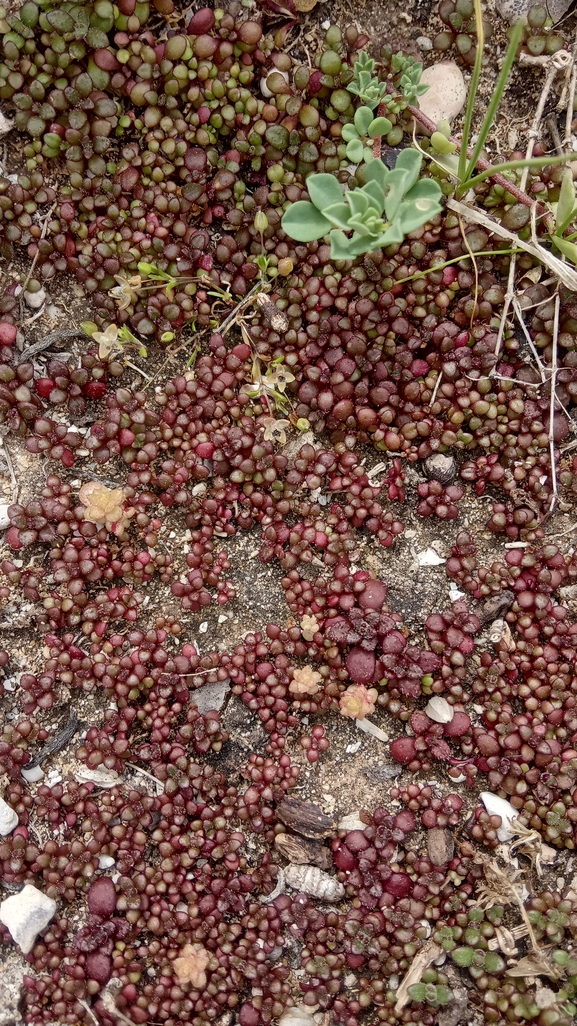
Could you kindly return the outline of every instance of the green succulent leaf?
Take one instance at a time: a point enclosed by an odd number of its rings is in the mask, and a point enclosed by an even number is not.
[[[456,964],[461,967],[469,967],[473,964],[474,956],[474,949],[467,947],[460,947],[451,952],[451,957]]]
[[[326,173],[312,174],[307,180],[306,185],[311,201],[318,210],[322,211],[329,205],[342,202],[343,195],[342,190],[337,180],[334,175]]]
[[[413,985],[409,987],[408,992],[410,997],[412,1001],[417,1002],[421,1002],[425,1001],[426,995],[426,984],[422,983],[418,983]]]
[[[347,144],[346,153],[348,158],[354,163],[360,163],[364,157],[364,147],[362,143],[359,139],[353,139]]]
[[[367,136],[372,120],[373,122],[372,110],[366,106],[362,106],[355,111],[354,118],[354,126],[360,136]]]
[[[70,33],[74,30],[74,21],[67,13],[61,10],[51,10],[46,14],[46,18],[52,28],[60,35],[64,35]]]
[[[407,183],[406,190],[410,189],[418,179],[422,164],[422,158],[420,153],[416,150],[409,148],[405,148],[398,156],[395,165],[395,170],[401,169],[407,172]]]
[[[485,954],[484,965],[485,970],[492,975],[499,973],[505,969],[505,963],[504,961],[497,952],[488,952]]]
[[[404,235],[400,224],[394,222],[380,237],[379,245],[384,246],[398,244],[403,241]]]
[[[372,138],[382,137],[392,130],[392,124],[386,117],[379,117],[373,120],[372,120],[368,127],[367,134]]]
[[[385,193],[385,211],[388,221],[393,219],[401,203],[406,192],[410,186],[407,173],[401,168],[396,167],[389,174],[387,179]]]
[[[441,132],[437,131],[431,135],[431,144],[436,152],[442,154],[448,154],[452,153],[456,150],[457,146],[453,143]]]
[[[365,178],[367,184],[373,182],[377,184],[383,192],[382,209],[384,206],[384,196],[385,186],[389,173],[390,173],[382,161],[377,160],[372,162],[366,169]]]
[[[333,224],[344,230],[348,230],[351,216],[351,210],[349,205],[343,201],[325,208],[323,212],[325,218]]]
[[[341,231],[335,229],[330,232],[331,259],[338,260],[348,260],[352,258],[351,247],[352,241]]]
[[[436,990],[436,997],[437,1003],[442,1004],[448,1004],[451,1000],[453,995],[451,990],[447,986],[443,985],[437,985]]]
[[[342,129],[342,139],[347,143],[351,141],[359,138],[359,134],[353,124],[345,124]]]
[[[385,198],[383,190],[376,181],[368,181],[362,190],[365,195],[367,195],[378,213],[381,214],[384,208]]]
[[[353,215],[363,215],[368,211],[370,203],[370,198],[361,188],[347,192],[345,200],[348,204]]]
[[[555,247],[570,261],[577,266],[577,245],[567,240],[554,235],[552,241]]]
[[[310,242],[321,238],[330,231],[331,224],[313,204],[307,201],[299,200],[291,205],[283,216],[282,223],[283,230],[292,238],[300,242]]]
[[[577,213],[576,206],[575,185],[574,187],[572,172],[570,168],[565,168],[563,175],[556,212],[556,235],[562,235]]]

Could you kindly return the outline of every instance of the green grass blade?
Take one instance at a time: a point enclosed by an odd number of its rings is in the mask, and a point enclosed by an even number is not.
[[[461,151],[459,155],[458,174],[459,183],[464,180],[466,173],[466,164],[472,120],[481,72],[484,49],[484,29],[482,15],[481,0],[474,0],[477,38],[477,45],[474,65],[467,99],[467,103],[463,127]]]
[[[577,153],[571,153],[562,155],[531,158],[529,159],[525,158],[494,165],[489,169],[470,179],[466,183],[467,189],[472,188],[496,174],[501,174],[506,171],[527,167],[530,169],[539,169],[546,166],[552,166],[567,163],[577,159]]]
[[[520,19],[513,28],[511,38],[501,70],[481,127],[472,155],[467,166],[464,178],[460,183],[459,192],[470,185],[470,177],[473,173],[500,104],[523,33],[523,25]],[[473,103],[476,95],[473,92]]]

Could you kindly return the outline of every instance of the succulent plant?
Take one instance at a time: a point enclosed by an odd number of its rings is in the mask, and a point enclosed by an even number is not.
[[[408,148],[398,155],[394,171],[388,171],[380,161],[375,160],[366,165],[364,185],[343,195],[339,185],[331,175],[315,175],[308,179],[307,187],[312,201],[300,201],[290,206],[283,218],[283,227],[287,234],[301,242],[311,241],[330,233],[332,259],[347,259],[393,243],[400,243],[406,234],[425,223],[440,210],[440,190],[436,182],[419,178],[421,156]],[[353,230],[350,240],[343,232]]]

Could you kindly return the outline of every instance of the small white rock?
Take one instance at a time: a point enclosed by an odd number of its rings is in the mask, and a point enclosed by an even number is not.
[[[446,700],[440,696],[433,696],[429,701],[424,711],[430,719],[437,723],[443,724],[451,722],[454,716],[454,709]]]
[[[440,556],[433,548],[428,548],[416,554],[416,558],[417,564],[421,567],[428,567],[437,566],[445,563],[447,561]]]
[[[57,905],[55,901],[30,884],[26,884],[22,891],[7,898],[0,905],[0,921],[9,931],[15,943],[18,944],[23,954],[28,954],[32,949],[38,936],[48,925],[56,913]]]
[[[362,743],[362,741],[359,741],[355,743],[348,744],[346,748],[346,754],[354,754],[360,750]]]
[[[24,299],[27,305],[32,309],[40,309],[43,305],[46,299],[46,293],[44,289],[41,289],[35,292],[25,291],[24,294]]]
[[[17,813],[6,803],[4,799],[0,797],[0,836],[8,836],[15,828],[18,824],[19,821]]]
[[[512,806],[508,801],[490,792],[481,792],[480,798],[484,805],[487,812],[491,815],[501,816],[502,824],[497,831],[497,837],[501,843],[512,840],[515,836],[515,834],[511,827],[512,822],[519,816],[519,811]]]
[[[417,46],[423,51],[431,51],[433,48],[433,42],[429,37],[425,36],[419,36],[416,40]]]
[[[99,868],[102,869],[110,869],[115,865],[115,861],[113,857],[108,855],[101,855],[98,860]]]
[[[203,634],[207,632],[208,628],[208,622],[205,621],[200,624],[199,628],[199,632]]]
[[[343,817],[338,824],[338,829],[349,832],[359,830],[364,831],[368,825],[362,821],[356,811]]]
[[[463,75],[457,64],[452,61],[442,61],[424,70],[420,82],[429,86],[429,90],[419,98],[419,109],[436,124],[443,119],[450,122],[458,115],[466,102],[467,91]]]
[[[21,771],[21,774],[24,780],[29,783],[35,783],[44,777],[44,772],[41,767],[37,765],[29,766],[25,766]]]
[[[7,511],[9,507],[9,504],[3,503],[0,506],[0,530],[4,530],[10,527],[10,521],[7,514]]]

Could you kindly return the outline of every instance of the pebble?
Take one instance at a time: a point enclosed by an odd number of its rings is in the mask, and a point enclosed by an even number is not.
[[[496,0],[496,10],[503,19],[513,25],[519,17],[526,16],[529,10],[534,5],[534,0]],[[544,5],[547,9],[551,17],[554,24],[560,20],[571,5],[572,0],[548,0]]]
[[[38,781],[44,777],[44,772],[40,766],[34,764],[29,767],[26,766],[21,769],[21,774],[24,780],[25,780],[29,783],[33,783]]]
[[[417,46],[423,51],[431,51],[433,48],[433,42],[429,37],[425,36],[419,36],[416,40]]]
[[[427,477],[440,483],[444,486],[451,484],[455,477],[457,470],[456,459],[452,456],[441,453],[437,453],[428,457],[424,463],[424,469]]]
[[[0,530],[4,530],[10,527],[10,521],[7,512],[9,504],[2,503],[0,506]]]
[[[44,289],[41,289],[35,292],[25,291],[24,294],[24,299],[27,305],[32,309],[40,309],[43,305],[46,299],[46,293]]]
[[[6,836],[10,834],[18,824],[19,821],[17,813],[0,797],[0,836]]]
[[[454,716],[454,709],[446,700],[440,696],[434,696],[429,701],[424,711],[430,719],[437,723],[445,724],[451,722]]]
[[[4,900],[0,905],[0,921],[9,931],[14,942],[18,944],[23,954],[28,954],[32,949],[39,934],[49,925],[57,910],[57,903],[31,884],[26,884],[20,892]]]
[[[428,91],[419,97],[419,106],[422,112],[436,124],[443,119],[450,122],[458,115],[466,102],[467,90],[462,72],[456,63],[442,61],[424,70],[420,82],[429,86]]]

